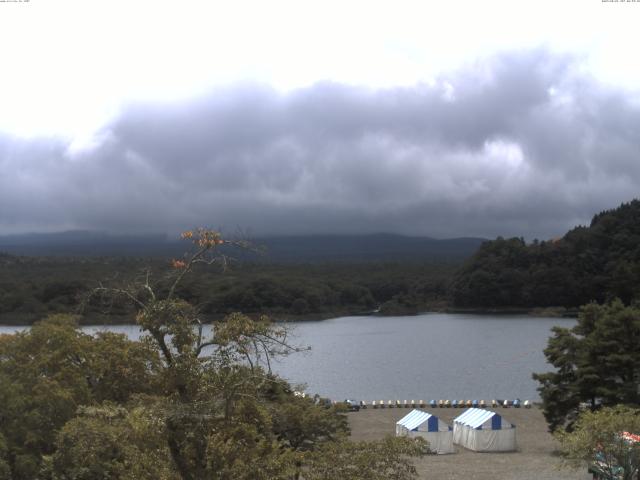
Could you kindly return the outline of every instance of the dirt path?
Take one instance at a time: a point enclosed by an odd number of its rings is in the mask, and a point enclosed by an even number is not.
[[[586,468],[579,471],[562,469],[558,458],[554,455],[555,441],[547,431],[547,426],[540,410],[535,407],[531,409],[500,409],[496,410],[506,420],[516,425],[519,451],[511,453],[476,453],[457,446],[455,454],[447,455],[430,456],[415,462],[422,479],[451,480],[455,479],[492,480],[561,480],[590,480],[591,476],[587,473]],[[410,411],[409,409],[368,409],[350,413],[349,418],[353,440],[376,440],[395,432],[395,423]],[[453,419],[465,410],[450,409],[426,409],[451,425]]]

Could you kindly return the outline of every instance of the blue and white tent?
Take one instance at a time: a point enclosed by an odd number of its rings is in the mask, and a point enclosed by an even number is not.
[[[414,409],[396,423],[396,436],[421,437],[428,441],[432,451],[441,454],[454,453],[453,440],[453,433],[451,427],[442,421],[437,417],[425,411]]]
[[[514,451],[517,450],[515,425],[511,424],[503,419],[498,413],[484,409],[472,408],[467,410],[459,416],[454,419],[453,430],[453,442],[473,451],[486,452]]]

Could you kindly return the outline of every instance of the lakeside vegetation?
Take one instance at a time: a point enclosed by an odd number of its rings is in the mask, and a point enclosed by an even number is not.
[[[411,263],[370,263],[270,264],[245,262],[230,265],[223,276],[216,268],[194,268],[194,273],[179,286],[179,295],[198,307],[204,318],[215,319],[237,310],[250,315],[269,314],[277,318],[320,318],[369,312],[378,309],[387,314],[414,313],[446,305],[448,281],[459,264],[445,262]],[[172,270],[170,260],[121,257],[94,258],[90,257],[25,257],[0,254],[0,323],[28,324],[49,314],[82,312],[84,323],[131,323],[135,312],[128,302],[113,299],[106,304],[94,300],[81,305],[89,291],[101,284],[132,283],[150,274],[158,291],[165,292],[169,288]]]
[[[194,268],[193,274],[180,287],[180,295],[198,307],[204,317],[210,319],[220,318],[233,311],[242,311],[250,315],[265,313],[277,318],[316,319],[377,311],[381,314],[413,314],[430,310],[505,313],[536,311],[554,315],[576,314],[580,306],[593,301],[603,303],[618,297],[627,305],[640,300],[640,201],[634,200],[615,209],[596,214],[589,227],[576,227],[560,239],[527,243],[522,238],[498,239],[482,243],[477,252],[465,261],[459,257],[447,257],[443,260],[393,261],[282,263],[256,262],[245,255],[244,260],[232,263],[224,275],[206,268]],[[33,257],[0,253],[0,323],[28,324],[48,314],[82,312],[84,323],[130,323],[133,311],[128,303],[112,301],[106,309],[104,304],[82,303],[86,293],[102,282],[134,282],[150,273],[159,292],[166,290],[171,270],[171,259],[155,257]]]
[[[456,274],[451,283],[449,291],[451,301],[455,306],[483,308],[510,307],[528,308],[541,307],[563,307],[573,309],[593,301],[603,303],[618,297],[627,305],[640,300],[640,200],[634,200],[615,209],[604,211],[594,216],[589,227],[580,226],[573,229],[561,238],[549,241],[534,241],[528,245],[522,238],[499,239],[484,243]]]

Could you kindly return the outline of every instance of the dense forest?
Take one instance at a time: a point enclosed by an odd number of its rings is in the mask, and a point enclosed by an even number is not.
[[[601,303],[618,297],[627,305],[640,299],[640,200],[634,200],[615,209],[601,212],[593,217],[589,227],[580,226],[573,229],[560,239],[547,241],[534,241],[528,245],[522,238],[498,239],[484,243],[455,275],[449,290],[451,302],[458,307],[520,307],[524,308],[558,306],[574,308],[592,301]]]
[[[205,317],[216,318],[235,311],[241,311],[248,314],[266,313],[278,318],[319,318],[336,315],[364,313],[379,309],[384,313],[411,313],[442,307],[446,302],[448,282],[459,263],[352,263],[274,264],[241,262],[229,265],[223,275],[217,268],[195,268],[191,276],[181,283],[179,295],[197,306]],[[83,322],[131,322],[133,312],[129,303],[110,300],[106,303],[94,298],[86,302],[85,293],[102,284],[131,283],[149,275],[158,291],[167,291],[172,270],[170,260],[126,257],[28,257],[3,254],[0,258],[0,322],[5,323],[30,323],[47,314],[64,313],[83,313]]]
[[[279,319],[294,318],[317,318],[377,311],[383,314],[411,314],[426,310],[514,308],[524,310],[542,307],[563,307],[572,310],[592,301],[602,303],[617,297],[629,305],[640,298],[640,201],[636,200],[595,215],[589,227],[578,226],[559,239],[526,243],[523,238],[499,239],[482,243],[476,253],[464,263],[461,257],[447,255],[440,259],[377,261],[348,261],[348,256],[341,261],[277,262],[260,261],[246,257],[228,265],[223,276],[219,269],[194,267],[192,275],[180,285],[180,296],[195,305],[206,318],[215,319],[235,311],[251,314],[266,313]],[[86,300],[86,293],[99,285],[133,282],[149,275],[158,291],[166,290],[172,269],[170,257],[132,256],[26,256],[0,252],[0,323],[30,323],[48,314],[67,313],[82,313],[84,323],[131,322],[131,304],[111,300],[105,304],[97,299]],[[410,248],[426,248],[424,238]],[[372,249],[382,237],[369,237]],[[303,250],[313,249],[308,238]],[[355,246],[347,245],[342,253],[353,250]]]
[[[369,442],[350,442],[345,404],[333,404],[325,399],[297,394],[290,385],[271,371],[271,358],[296,353],[305,347],[290,343],[287,325],[274,325],[264,316],[254,320],[236,312],[213,324],[210,334],[203,332],[199,309],[180,296],[180,287],[197,266],[210,265],[220,259],[218,246],[233,243],[222,239],[218,232],[203,229],[185,234],[197,247],[193,253],[175,261],[158,289],[150,281],[150,276],[114,279],[111,287],[104,283],[92,289],[87,298],[103,297],[128,301],[144,337],[136,341],[112,332],[100,332],[93,336],[81,331],[72,315],[51,315],[24,331],[0,336],[0,480],[196,480],[326,480],[345,477],[354,480],[415,480],[418,472],[409,459],[430,454],[429,445],[423,439],[391,438]]]

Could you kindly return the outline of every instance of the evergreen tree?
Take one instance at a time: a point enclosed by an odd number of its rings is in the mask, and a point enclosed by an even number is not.
[[[450,287],[450,297],[455,305],[463,307],[558,307],[575,308],[593,301],[602,303],[619,297],[626,305],[640,298],[640,200],[634,200],[615,209],[596,214],[588,227],[578,226],[562,237],[545,242],[535,241],[527,246],[522,238],[505,239],[498,237],[495,241],[485,242],[473,256],[456,273]]]
[[[544,352],[549,363],[556,368],[555,372],[533,374],[534,379],[540,382],[539,391],[543,401],[544,414],[552,431],[562,427],[570,428],[584,407],[595,411],[600,405],[610,406],[619,404],[640,405],[640,308],[625,307],[619,299],[605,305],[590,304],[582,308],[577,325],[570,329],[556,327]]]

